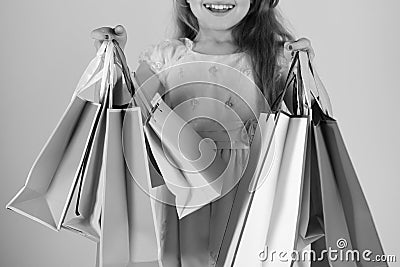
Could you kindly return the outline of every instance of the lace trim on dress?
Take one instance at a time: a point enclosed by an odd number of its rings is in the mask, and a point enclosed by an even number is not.
[[[159,43],[148,47],[139,55],[139,63],[146,62],[155,73],[158,74],[164,70],[184,54],[187,52],[187,48],[185,44],[181,40],[171,39],[165,39]]]

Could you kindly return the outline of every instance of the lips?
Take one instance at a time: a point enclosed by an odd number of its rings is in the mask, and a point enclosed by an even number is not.
[[[227,13],[233,9],[234,9],[235,5],[231,4],[213,3],[204,3],[203,6],[210,11],[214,13]]]

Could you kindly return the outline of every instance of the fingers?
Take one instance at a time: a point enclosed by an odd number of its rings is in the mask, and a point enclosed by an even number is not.
[[[127,34],[125,29],[122,25],[118,25],[114,28],[108,27],[101,27],[96,29],[91,32],[91,36],[94,40],[95,39],[94,45],[98,51],[98,49],[103,41],[108,40],[116,40],[119,44],[122,50],[124,48],[127,41]]]
[[[96,29],[91,32],[91,36],[93,39],[102,41],[106,40],[111,39],[110,36],[114,36],[115,35],[113,29],[109,27],[102,27],[97,29]]]
[[[114,39],[118,42],[122,50],[125,46],[127,41],[127,33],[125,29],[122,25],[118,25],[113,29],[115,36],[114,34]]]
[[[117,35],[122,35],[120,36],[125,35],[126,35],[126,31],[124,27],[122,25],[117,25],[114,29],[114,33]]]
[[[298,50],[309,50],[307,49],[311,48],[311,41],[309,39],[305,38],[301,38],[293,42],[287,42],[287,44],[286,44],[288,49],[291,50],[297,51]],[[289,48],[291,47],[292,49]]]
[[[308,54],[309,60],[312,62],[315,56],[315,53],[310,40],[306,38],[301,38],[296,41],[292,42],[286,42],[284,45],[285,49],[286,49],[293,52],[296,51],[306,51]]]
[[[127,36],[125,28],[121,25],[118,25],[114,28],[106,27],[102,27],[94,30],[91,32],[91,36],[93,39],[100,40],[104,41],[103,40],[123,38]]]

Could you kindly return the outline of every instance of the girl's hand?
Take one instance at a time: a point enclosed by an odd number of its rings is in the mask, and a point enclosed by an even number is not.
[[[315,56],[314,50],[312,47],[311,42],[309,39],[305,38],[301,38],[293,42],[286,42],[284,45],[285,49],[290,52],[294,52],[299,50],[303,51],[307,51],[309,59],[312,62]]]
[[[94,45],[97,51],[100,47],[102,42],[106,40],[111,40],[115,39],[118,43],[122,50],[125,46],[127,41],[127,34],[125,29],[122,25],[118,25],[114,28],[107,27],[103,27],[93,30],[91,33],[91,37],[95,40]]]

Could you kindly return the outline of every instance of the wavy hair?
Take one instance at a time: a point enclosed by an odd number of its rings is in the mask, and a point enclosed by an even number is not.
[[[234,40],[240,51],[246,51],[251,58],[255,81],[257,86],[261,89],[263,94],[269,103],[274,103],[276,98],[279,94],[278,89],[278,81],[275,77],[277,70],[277,59],[279,52],[285,42],[294,40],[293,35],[284,27],[280,13],[275,8],[278,4],[280,0],[252,0],[249,11],[245,17],[236,25],[232,29],[232,33]],[[177,29],[176,38],[185,37],[194,40],[199,30],[198,20],[191,11],[190,7],[185,0],[174,0],[174,5]],[[275,106],[270,108],[275,111]]]

